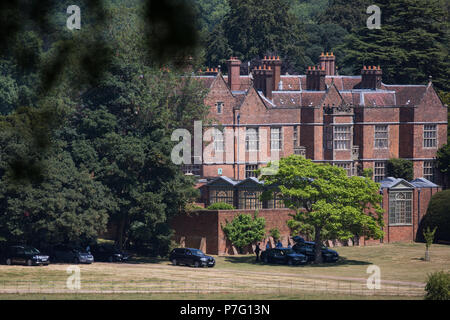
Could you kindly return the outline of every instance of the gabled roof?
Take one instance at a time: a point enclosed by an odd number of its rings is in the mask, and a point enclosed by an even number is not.
[[[439,186],[432,182],[424,178],[418,178],[411,181],[411,184],[418,188],[432,188],[439,187]]]
[[[208,186],[215,185],[219,186],[221,185],[225,186],[227,185],[234,186],[239,182],[225,176],[220,176],[206,184]]]
[[[264,182],[254,177],[250,177],[243,180],[241,181],[236,184],[236,186],[239,186],[247,184],[254,184],[258,186],[263,186],[264,184]]]
[[[380,182],[381,186],[381,189],[411,189],[415,188],[415,186],[405,180],[401,178],[388,177],[386,178]]]

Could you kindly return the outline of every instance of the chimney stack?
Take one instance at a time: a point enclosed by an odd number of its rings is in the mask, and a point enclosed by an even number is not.
[[[240,71],[241,61],[236,57],[232,57],[227,61],[228,71],[228,85],[231,91],[236,91],[240,89]]]
[[[273,79],[274,75],[272,68],[269,66],[264,65],[258,67],[253,70],[254,84],[255,89],[263,92],[264,96],[270,100],[272,100],[273,83]]]
[[[378,89],[381,87],[382,75],[382,71],[380,66],[364,66],[362,70],[361,71],[362,78],[361,85],[361,89],[371,89],[373,90]]]
[[[336,67],[335,64],[335,57],[332,51],[330,55],[328,52],[325,55],[323,52],[319,58],[319,65],[321,69],[325,67],[326,75],[330,76],[334,76]]]
[[[326,72],[325,67],[317,67],[317,69],[314,65],[314,67],[308,67],[308,69],[306,75],[306,80],[307,90],[316,91],[324,91],[326,88],[325,80]]]
[[[209,76],[215,76],[217,75],[219,71],[218,72],[218,68],[207,68],[205,72],[202,74]]]
[[[281,77],[281,69],[282,61],[281,61],[279,56],[269,56],[268,58],[266,55],[262,61],[263,65],[266,65],[270,67],[273,71],[273,90],[276,91],[278,90],[280,81],[281,80],[280,75]]]

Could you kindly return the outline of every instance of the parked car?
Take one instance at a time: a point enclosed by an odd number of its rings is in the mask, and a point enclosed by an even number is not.
[[[80,263],[90,264],[94,262],[94,258],[92,254],[84,249],[78,247],[74,247],[65,245],[58,245],[53,248],[51,256],[51,260],[54,262],[65,262],[77,264]]]
[[[172,250],[169,256],[169,260],[171,261],[173,265],[184,265],[198,267],[215,267],[215,260],[213,257],[205,255],[202,251],[198,249],[188,248],[177,248]]]
[[[261,253],[261,258],[263,262],[268,263],[275,263],[293,265],[300,264],[304,264],[307,262],[307,258],[304,254],[296,253],[292,248],[269,248]]]
[[[99,244],[101,245],[96,245],[91,248],[91,253],[96,261],[113,262],[125,262],[129,260],[130,256],[129,254],[123,251],[112,245],[104,244]]]
[[[27,246],[22,246],[18,245],[14,246],[7,247],[3,255],[4,262],[8,265],[17,264],[21,264],[30,266],[35,265],[48,265],[50,262],[49,255],[41,254],[39,250],[33,247]]]
[[[308,261],[314,261],[315,259],[315,252],[314,245],[315,247],[315,242],[305,241],[299,241],[293,246],[293,250],[298,253],[300,253],[306,255],[308,259]],[[322,251],[322,257],[324,262],[336,262],[339,258],[339,254],[335,251],[328,248],[324,246],[323,245],[321,249]]]

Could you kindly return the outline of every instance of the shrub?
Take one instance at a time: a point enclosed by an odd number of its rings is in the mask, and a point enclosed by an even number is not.
[[[280,232],[277,228],[273,228],[269,231],[270,235],[270,237],[271,235],[276,243],[280,238]]]
[[[232,244],[241,252],[244,247],[262,240],[265,235],[265,226],[266,222],[264,217],[257,217],[257,211],[253,216],[253,217],[249,214],[239,214],[230,222],[227,221],[226,225],[221,227],[225,234]]]
[[[387,161],[386,169],[387,175],[396,178],[402,178],[408,181],[412,181],[414,174],[413,167],[413,163],[411,160],[399,159],[391,159]]]
[[[433,195],[430,201],[425,215],[421,224],[421,229],[422,227],[424,231],[428,226],[431,230],[437,227],[436,236],[436,240],[441,240],[450,241],[450,190],[446,190],[437,193]]]
[[[214,203],[207,207],[208,210],[231,210],[235,209],[234,206],[227,203],[221,202],[216,202],[218,203]]]
[[[450,273],[442,271],[440,272],[436,272],[429,275],[425,289],[426,293],[425,298],[427,300],[450,300]]]
[[[187,212],[192,212],[201,210],[205,210],[205,208],[194,203],[190,203],[186,205],[185,210]]]

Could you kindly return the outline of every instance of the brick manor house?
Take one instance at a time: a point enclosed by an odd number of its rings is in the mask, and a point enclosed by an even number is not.
[[[386,226],[386,242],[415,240],[419,224],[431,196],[440,190],[440,178],[435,167],[436,151],[447,142],[447,110],[434,89],[431,81],[426,85],[406,85],[384,84],[382,80],[382,70],[380,66],[362,66],[361,74],[357,76],[336,75],[334,54],[322,53],[316,66],[308,67],[306,75],[281,75],[281,58],[272,56],[262,59],[261,64],[252,70],[250,74],[241,75],[241,61],[232,56],[227,62],[228,76],[223,76],[219,69],[210,69],[206,72],[192,76],[209,89],[205,102],[210,108],[209,117],[215,130],[210,145],[215,159],[203,159],[202,164],[184,165],[185,173],[199,176],[198,186],[202,192],[201,202],[207,205],[216,202],[228,202],[241,210],[268,209],[265,215],[269,227],[277,226],[290,242],[285,222],[289,217],[281,199],[263,202],[258,199],[265,185],[256,178],[254,171],[270,162],[271,153],[281,158],[294,154],[302,155],[316,162],[326,162],[344,168],[349,175],[360,175],[363,169],[373,168],[374,180],[381,183]],[[225,253],[231,250],[218,225],[221,216],[232,213],[217,211],[209,216],[205,211],[192,222],[189,217],[180,217],[174,224],[178,240],[184,237],[211,239],[204,249],[210,252]],[[386,177],[386,161],[392,158],[413,160],[414,180],[410,181]],[[205,225],[215,224],[213,235],[200,235],[211,231]],[[227,130],[234,133],[231,138],[224,134]],[[204,143],[203,148],[209,147]]]
[[[251,75],[240,75],[241,61],[233,57],[228,60],[228,76],[223,76],[217,68],[196,76],[209,90],[205,103],[211,107],[209,117],[214,120],[218,130],[230,129],[241,132],[246,139],[240,143],[237,138],[225,142],[224,137],[214,140],[214,151],[222,157],[218,163],[210,162],[185,167],[185,171],[204,178],[223,176],[238,180],[254,176],[253,170],[266,164],[268,160],[263,158],[275,151],[282,157],[299,154],[318,162],[328,162],[343,168],[351,175],[358,175],[366,168],[373,168],[375,182],[379,182],[386,177],[386,160],[393,158],[402,158],[412,160],[414,164],[414,178],[422,177],[439,184],[439,177],[435,167],[436,150],[447,142],[447,110],[429,81],[428,85],[390,85],[382,83],[382,70],[380,66],[363,66],[359,76],[335,75],[335,55],[326,53],[321,55],[319,65],[308,68],[306,75],[282,75],[280,57],[265,57],[260,66],[251,71]],[[267,133],[265,150],[261,150],[261,132]],[[256,160],[248,156],[250,151],[257,151]],[[238,155],[231,160],[225,156],[230,152]]]

